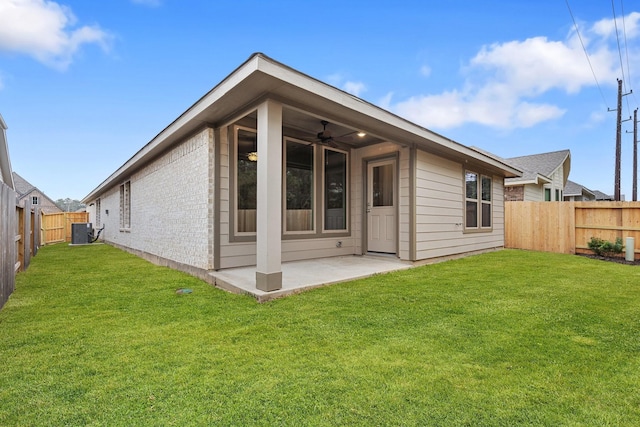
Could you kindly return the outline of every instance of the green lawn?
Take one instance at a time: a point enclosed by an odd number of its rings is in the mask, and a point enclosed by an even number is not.
[[[542,425],[640,426],[640,268],[572,256],[507,250],[326,287],[263,304],[249,297],[229,294],[182,273],[158,267],[106,245],[75,247],[59,245],[42,248],[26,273],[18,274],[16,291],[0,313],[0,426],[116,426],[265,425],[315,426],[460,425],[487,426]],[[193,288],[193,294],[177,295],[177,288]]]

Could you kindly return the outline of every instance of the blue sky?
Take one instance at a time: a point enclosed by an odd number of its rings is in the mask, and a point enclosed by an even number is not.
[[[567,0],[478,1],[271,1],[111,0],[107,1],[65,0],[0,0],[0,112],[5,120],[13,169],[52,198],[83,198],[160,131],[255,52],[261,52],[304,73],[345,90],[459,142],[508,157],[568,149],[573,153],[570,179],[590,188],[613,194],[614,180],[616,113],[617,78],[623,79],[625,92],[635,88],[638,92],[624,97],[622,116],[627,119],[640,104],[640,53],[640,9],[636,3],[613,0]],[[633,121],[623,123],[621,192],[631,200],[633,141]]]

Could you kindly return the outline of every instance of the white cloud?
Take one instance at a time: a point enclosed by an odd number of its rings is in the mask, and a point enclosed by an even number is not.
[[[459,126],[470,122],[501,129],[525,128],[563,116],[565,109],[541,100],[552,91],[576,94],[585,88],[595,86],[594,71],[601,85],[614,84],[620,73],[613,20],[602,20],[580,32],[587,48],[593,73],[577,35],[574,31],[563,41],[555,41],[542,37],[535,37],[520,41],[511,41],[484,46],[469,62],[464,69],[466,79],[462,88],[437,94],[415,96],[391,106],[399,114],[426,127],[447,128]],[[640,34],[640,13],[634,12],[625,17],[626,38],[629,42]]]
[[[1,0],[0,5],[0,50],[17,52],[30,55],[39,61],[55,68],[63,70],[67,68],[82,45],[89,44],[97,44],[106,51],[111,37],[97,26],[84,26],[77,28],[72,28],[77,21],[70,8],[49,0]]]
[[[368,89],[365,84],[361,82],[347,80],[346,76],[340,73],[336,73],[329,75],[325,78],[332,86],[339,87],[343,90],[356,96],[359,96]]]
[[[360,82],[356,82],[348,81],[344,83],[343,88],[346,92],[350,93],[356,96],[360,96],[362,92],[366,91],[366,87],[364,83]]]
[[[423,65],[420,69],[420,74],[425,77],[429,77],[431,73],[432,70],[431,69],[428,65]]]
[[[634,38],[637,37],[640,31],[640,13],[636,12],[633,12],[624,17],[620,17],[615,20],[611,19],[602,19],[594,24],[591,30],[598,36],[606,38],[616,38],[616,26],[620,32],[624,30],[626,37]]]

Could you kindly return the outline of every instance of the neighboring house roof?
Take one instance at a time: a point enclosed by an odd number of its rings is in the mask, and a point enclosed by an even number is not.
[[[524,174],[520,177],[510,178],[505,179],[505,185],[539,184],[551,182],[552,176],[560,167],[564,165],[563,176],[563,183],[567,182],[570,169],[570,150],[561,150],[559,151],[523,156],[504,159],[510,164],[522,170]]]
[[[14,185],[12,172],[10,160],[9,156],[8,145],[6,134],[7,126],[1,114],[0,115],[0,181],[5,183],[8,186],[13,189],[15,189]]]
[[[18,200],[22,200],[24,198],[28,196],[36,190],[40,195],[48,200],[51,204],[55,206],[55,202],[44,193],[15,172],[13,172],[13,178],[15,185],[15,190],[18,194]]]
[[[594,192],[583,186],[570,180],[567,180],[566,184],[563,191],[563,195],[566,197],[587,196],[596,197],[596,194]]]
[[[487,156],[466,146],[406,120],[362,99],[304,74],[272,59],[261,53],[257,53],[252,56],[157,135],[81,201],[88,203],[149,162],[157,155],[207,124],[218,127],[243,114],[249,114],[267,98],[277,99],[287,107],[283,114],[283,125],[292,125],[299,130],[303,124],[307,132],[313,125],[314,135],[318,132],[319,117],[354,128],[361,127],[377,138],[376,142],[393,141],[428,151],[458,162],[478,164],[488,171],[506,177],[520,176],[521,172],[516,168],[495,158]],[[300,112],[312,111],[304,117]]]
[[[593,190],[593,192],[596,198],[596,200],[611,201],[615,200],[614,199],[614,197],[610,195],[604,193],[598,190]]]

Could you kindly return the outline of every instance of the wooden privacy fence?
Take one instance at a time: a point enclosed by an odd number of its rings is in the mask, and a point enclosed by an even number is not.
[[[640,202],[505,202],[505,247],[510,248],[562,253],[591,253],[587,245],[591,238],[595,237],[614,242],[618,238],[622,238],[624,245],[627,237],[633,237],[635,242],[635,259],[640,259]]]
[[[18,228],[17,223],[16,194],[11,188],[0,182],[0,307],[2,307],[9,297],[15,288],[15,274],[19,266],[17,263],[17,242]]]
[[[40,212],[37,206],[32,206],[28,197],[24,207],[17,206],[15,190],[0,182],[0,308],[4,305],[15,288],[15,273],[26,270],[30,264],[31,257],[36,255],[40,244]]]
[[[43,245],[60,242],[71,242],[71,231],[73,223],[85,223],[89,221],[89,212],[63,212],[61,213],[43,214],[42,219],[42,239]]]

